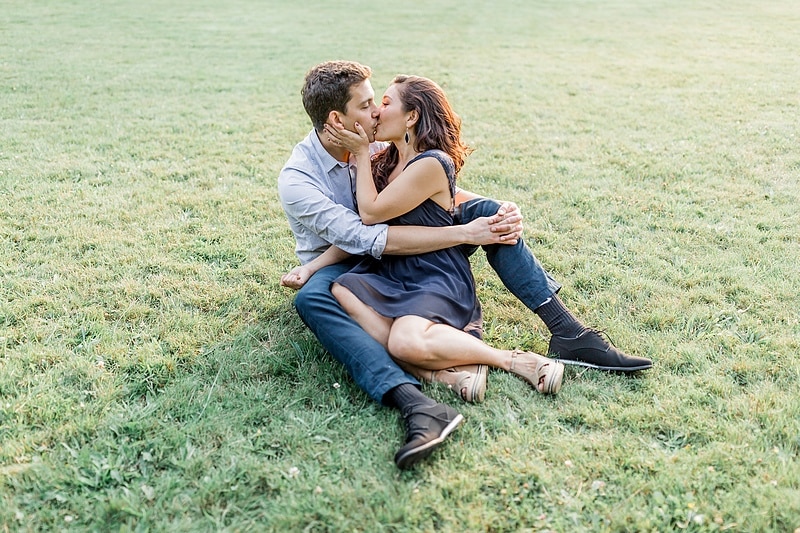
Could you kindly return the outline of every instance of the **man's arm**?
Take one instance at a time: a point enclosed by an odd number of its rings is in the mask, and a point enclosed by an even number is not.
[[[329,191],[323,191],[308,174],[294,169],[284,169],[279,180],[279,191],[282,205],[296,233],[312,236],[316,240],[315,245],[321,247],[326,244],[332,244],[353,255],[369,254],[379,258],[382,253],[386,237],[386,225],[365,226],[356,212],[332,199],[333,193]],[[351,193],[347,184],[347,194]]]
[[[383,253],[395,255],[411,255],[429,252],[463,244],[477,245],[498,244],[515,244],[521,233],[521,216],[508,216],[500,211],[493,217],[476,219],[468,224],[444,227],[390,226],[386,235],[385,249],[381,238],[386,225],[365,226],[356,213],[344,206],[334,202],[300,175],[280,186],[281,200],[286,212],[291,214],[304,226],[326,241],[339,247],[352,254],[369,254],[379,259]]]
[[[463,244],[473,245],[506,244],[512,245],[516,244],[522,229],[519,223],[492,222],[497,216],[479,218],[467,224],[442,227],[398,226],[390,226],[388,230],[387,241],[384,253],[392,255],[411,255],[430,252]]]

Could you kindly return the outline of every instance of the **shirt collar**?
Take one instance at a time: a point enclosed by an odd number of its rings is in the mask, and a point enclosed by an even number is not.
[[[310,136],[311,143],[318,156],[323,168],[327,172],[329,172],[337,166],[344,168],[348,166],[348,162],[343,162],[339,161],[328,152],[323,146],[320,140],[316,129],[312,129]]]

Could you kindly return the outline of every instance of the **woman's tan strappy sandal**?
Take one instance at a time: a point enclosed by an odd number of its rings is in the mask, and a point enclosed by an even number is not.
[[[527,352],[519,350],[513,350],[510,369],[511,372],[523,378],[531,384],[538,391],[543,394],[556,394],[560,390],[564,371],[564,365],[557,361],[532,352]]]
[[[456,392],[465,401],[471,403],[479,403],[483,401],[487,385],[487,380],[488,366],[481,364],[476,364],[472,365],[465,365],[438,371],[427,371],[424,379],[433,382],[443,383]]]

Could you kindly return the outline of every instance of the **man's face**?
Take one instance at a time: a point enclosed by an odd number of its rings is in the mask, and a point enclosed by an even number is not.
[[[368,136],[370,142],[374,141],[375,129],[377,125],[378,108],[374,100],[374,91],[368,79],[350,88],[350,99],[347,104],[345,114],[341,116],[342,121],[346,129],[356,132],[355,122],[359,123],[365,131]]]

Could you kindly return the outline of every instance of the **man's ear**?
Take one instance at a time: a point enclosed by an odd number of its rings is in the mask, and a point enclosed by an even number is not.
[[[334,126],[338,126],[344,129],[344,125],[341,119],[341,113],[335,110],[329,112],[328,118],[327,122]]]

